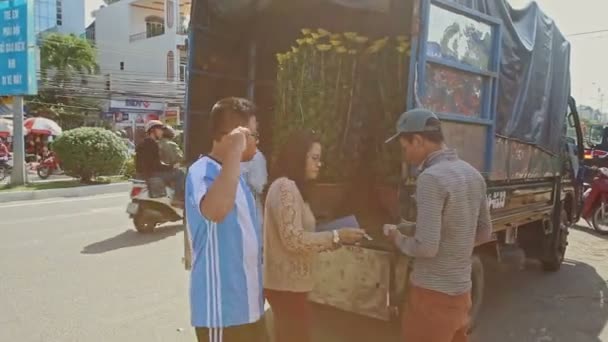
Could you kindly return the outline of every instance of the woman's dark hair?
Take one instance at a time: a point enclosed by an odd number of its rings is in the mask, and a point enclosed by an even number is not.
[[[314,143],[319,143],[320,141],[313,131],[297,131],[290,134],[286,142],[282,145],[270,171],[270,184],[279,178],[284,177],[294,181],[305,202],[308,202],[310,193],[311,181],[307,180],[306,175],[306,166],[307,156]]]

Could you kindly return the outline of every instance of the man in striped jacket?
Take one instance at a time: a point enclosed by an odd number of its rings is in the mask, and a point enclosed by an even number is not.
[[[401,115],[397,124],[397,133],[386,142],[398,139],[402,149],[405,162],[418,167],[416,198],[417,204],[417,216],[414,236],[407,236],[400,233],[396,226],[386,225],[385,231],[404,254],[414,258],[407,310],[404,316],[403,331],[405,340],[419,342],[468,342],[469,313],[471,306],[471,257],[475,245],[490,240],[492,230],[489,210],[486,199],[486,184],[482,175],[472,166],[459,158],[454,150],[448,149],[445,145],[440,122],[435,113],[422,109],[415,109]]]

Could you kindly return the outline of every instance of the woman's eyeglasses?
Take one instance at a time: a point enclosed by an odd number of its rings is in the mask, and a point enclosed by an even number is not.
[[[317,163],[321,163],[322,161],[322,159],[320,155],[310,155],[309,158],[313,161]]]

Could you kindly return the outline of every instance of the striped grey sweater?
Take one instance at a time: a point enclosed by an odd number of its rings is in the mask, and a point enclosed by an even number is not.
[[[418,176],[416,194],[417,210],[416,231],[414,237],[399,236],[397,243],[403,253],[415,259],[411,279],[413,285],[451,295],[458,295],[471,290],[471,257],[476,241],[489,241],[492,231],[490,215],[486,197],[486,183],[481,174],[469,164],[459,159],[455,151],[444,149],[431,154],[421,166],[422,173]]]

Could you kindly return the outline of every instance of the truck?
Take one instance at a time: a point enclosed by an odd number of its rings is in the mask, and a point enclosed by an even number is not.
[[[375,158],[385,150],[376,142],[389,136],[401,111],[422,107],[432,110],[440,117],[447,144],[485,176],[488,187],[487,197],[494,229],[494,241],[476,247],[472,260],[472,317],[475,322],[484,298],[484,259],[521,260],[522,256],[539,261],[545,271],[558,272],[567,249],[569,228],[578,221],[582,194],[577,177],[584,153],[583,138],[575,101],[570,95],[570,45],[551,18],[547,17],[535,2],[523,9],[514,9],[504,0],[290,0],[197,0],[192,7],[184,146],[189,163],[211,149],[207,130],[209,110],[218,99],[230,96],[250,97],[258,106],[262,151],[271,157],[285,127],[311,127],[312,117],[320,131],[344,130],[330,120],[343,120],[353,130],[328,143],[327,161],[340,159],[334,145],[357,150],[338,172],[354,171],[353,181],[318,184],[310,202],[319,222],[353,212],[374,240],[319,255],[315,265],[315,287],[309,298],[312,302],[378,320],[398,321],[406,298],[411,260],[397,252],[381,235],[382,224],[415,221],[416,205],[413,196],[416,190],[415,170],[390,158]],[[333,60],[347,61],[357,61],[353,74],[365,67],[373,70],[349,88],[334,77],[316,73]],[[321,96],[330,90],[306,88],[318,79],[322,82],[338,82],[336,89],[357,89],[345,94],[345,106],[306,100],[306,96]],[[298,64],[298,73],[283,75],[285,64],[309,44],[308,64]],[[374,62],[371,56],[390,41],[395,43],[389,52],[397,53],[395,63]],[[373,90],[382,99],[402,99],[389,111],[363,100]],[[399,176],[393,182],[379,177],[361,177],[379,165]],[[340,39],[367,46],[366,51],[341,47]],[[390,82],[397,91],[382,98],[382,86]],[[346,115],[323,118],[338,106]],[[344,57],[327,57],[326,51],[334,51]]]

